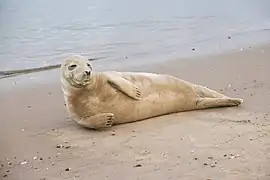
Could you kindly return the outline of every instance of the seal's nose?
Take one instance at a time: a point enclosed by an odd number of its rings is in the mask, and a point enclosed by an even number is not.
[[[91,72],[92,71],[85,71],[85,75],[90,76]]]

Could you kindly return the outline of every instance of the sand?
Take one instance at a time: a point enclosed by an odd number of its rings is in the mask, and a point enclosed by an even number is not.
[[[59,76],[55,76],[55,82],[39,84],[25,87],[20,84],[2,84],[1,86],[13,86],[11,90],[0,92],[0,144],[0,179],[7,180],[46,180],[57,180],[61,179],[72,180],[106,179],[113,180],[127,179],[132,180],[148,180],[152,179],[165,180],[193,180],[202,179],[237,180],[270,179],[270,101],[270,44],[241,50],[236,50],[229,53],[198,58],[174,60],[163,63],[133,68],[127,67],[120,70],[147,71],[171,74],[183,79],[209,87],[232,97],[240,97],[245,100],[243,106],[237,107],[221,108],[187,112],[158,117],[139,122],[116,126],[105,131],[91,131],[79,126],[69,118],[66,111],[59,81]]]

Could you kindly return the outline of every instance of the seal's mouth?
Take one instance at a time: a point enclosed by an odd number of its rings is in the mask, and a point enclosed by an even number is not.
[[[89,84],[90,84],[90,82],[91,78],[89,77],[86,78],[82,81],[77,80],[75,77],[73,77],[72,73],[70,76],[70,82],[72,86],[79,88],[81,88]]]

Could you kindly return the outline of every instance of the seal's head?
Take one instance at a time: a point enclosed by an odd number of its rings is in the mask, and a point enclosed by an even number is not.
[[[75,56],[71,56],[64,60],[64,61],[61,66],[61,72],[62,78],[64,78],[70,84],[75,87],[80,88],[85,86],[90,83],[92,72],[92,67],[88,59],[82,56],[78,55],[73,55]]]

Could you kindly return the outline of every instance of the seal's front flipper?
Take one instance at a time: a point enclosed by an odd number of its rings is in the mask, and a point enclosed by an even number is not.
[[[120,76],[114,75],[110,75],[108,78],[108,83],[113,87],[122,92],[128,96],[136,100],[140,100],[141,98],[141,90],[136,85],[125,79]]]
[[[114,118],[115,118],[113,113],[102,113],[94,116],[87,117],[78,121],[77,121],[79,125],[84,126],[82,127],[98,130],[104,128],[108,128],[112,126],[113,124]]]

